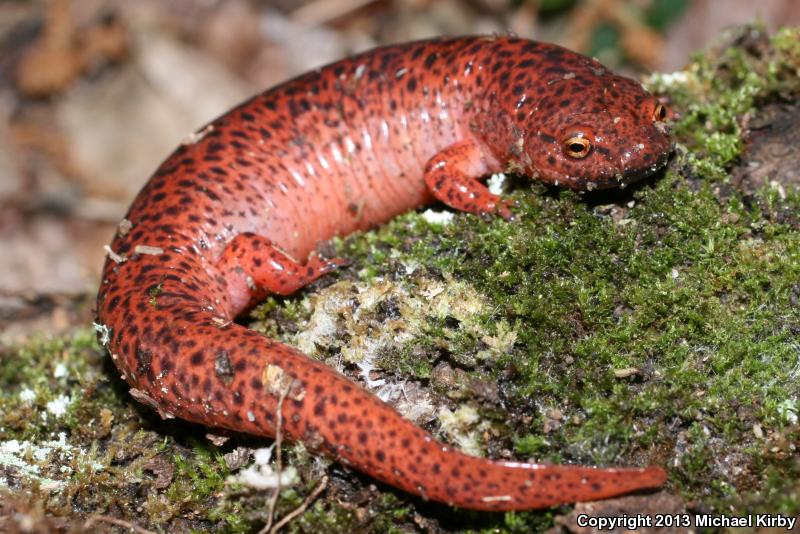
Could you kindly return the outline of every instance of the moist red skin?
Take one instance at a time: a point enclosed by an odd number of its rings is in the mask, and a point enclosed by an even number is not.
[[[664,126],[652,117],[656,101],[635,82],[612,74],[595,61],[555,46],[509,37],[471,37],[424,41],[380,48],[306,74],[256,96],[211,123],[172,153],[139,194],[110,246],[116,257],[107,259],[97,303],[100,337],[136,397],[168,416],[257,435],[274,436],[279,395],[284,392],[282,433],[387,483],[427,499],[480,510],[522,510],[599,499],[664,484],[666,477],[661,467],[605,469],[589,467],[500,462],[467,456],[441,443],[356,384],[296,350],[231,322],[235,317],[269,293],[288,295],[344,262],[308,256],[321,241],[379,225],[400,213],[439,200],[456,210],[512,217],[507,205],[477,180],[490,173],[508,169],[578,189],[619,186],[656,168],[666,159],[670,144]],[[578,125],[594,139],[591,154],[580,160],[565,156],[562,144]]]

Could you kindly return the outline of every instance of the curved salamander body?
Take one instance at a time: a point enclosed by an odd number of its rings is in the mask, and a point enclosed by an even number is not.
[[[163,415],[263,436],[275,435],[277,409],[281,407],[284,434],[392,485],[425,498],[469,508],[492,510],[528,509],[581,500],[593,500],[663,484],[666,475],[659,467],[618,469],[497,462],[465,455],[439,442],[354,383],[294,349],[231,322],[235,317],[268,293],[287,295],[342,264],[342,260],[323,260],[311,252],[322,240],[379,225],[397,214],[439,200],[456,210],[513,217],[505,201],[490,193],[478,178],[507,169],[553,183],[583,190],[623,185],[663,165],[669,150],[664,108],[634,81],[612,74],[597,62],[557,46],[504,37],[471,37],[433,40],[381,48],[318,69],[258,95],[212,122],[177,149],[161,166],[135,200],[110,247],[97,302],[100,336],[135,397]]]

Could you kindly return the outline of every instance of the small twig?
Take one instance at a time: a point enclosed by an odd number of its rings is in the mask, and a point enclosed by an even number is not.
[[[283,527],[295,518],[305,512],[311,503],[326,489],[328,482],[328,477],[326,474],[314,490],[303,502],[303,503],[294,510],[279,521],[269,532],[269,534],[275,534]]]
[[[88,531],[96,522],[103,522],[130,529],[140,534],[156,534],[155,532],[145,529],[127,521],[109,516],[96,515],[92,515],[84,524],[83,528]]]
[[[259,532],[259,534],[267,534],[271,529],[273,523],[276,504],[281,490],[282,462],[282,454],[281,450],[282,440],[282,409],[283,403],[290,390],[292,385],[292,381],[290,381],[281,391],[277,405],[275,446],[276,454],[277,482],[269,503],[267,523]]]

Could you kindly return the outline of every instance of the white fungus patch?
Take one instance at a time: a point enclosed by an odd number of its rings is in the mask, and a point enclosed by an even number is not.
[[[18,398],[23,402],[30,403],[36,399],[36,395],[35,391],[26,386],[19,392]]]
[[[418,272],[413,277],[403,282],[375,279],[370,284],[347,281],[338,282],[312,295],[308,300],[312,313],[306,324],[301,326],[294,343],[300,350],[312,356],[322,353],[333,353],[338,355],[327,362],[341,371],[346,363],[356,367],[362,383],[384,401],[392,405],[406,418],[417,423],[426,423],[436,419],[436,408],[428,392],[417,383],[399,380],[383,372],[383,365],[425,335],[433,321],[451,317],[458,321],[458,330],[481,338],[487,346],[479,356],[485,358],[508,352],[516,341],[517,333],[506,323],[495,323],[494,332],[486,332],[485,316],[488,309],[486,299],[467,283],[429,278]]]
[[[461,282],[433,280],[419,276],[412,283],[397,283],[385,280],[374,280],[372,285],[342,281],[322,290],[310,298],[312,315],[296,337],[296,344],[301,351],[313,355],[323,350],[338,350],[344,361],[358,366],[363,379],[377,387],[384,385],[368,375],[376,370],[381,358],[393,354],[424,334],[432,318],[453,317],[459,321],[459,329],[481,335],[484,328],[480,318],[487,307],[485,300],[473,287]]]
[[[42,489],[55,492],[60,491],[66,484],[67,480],[56,480],[47,476],[48,470],[68,475],[74,472],[71,465],[86,466],[94,472],[100,471],[104,465],[91,459],[87,452],[68,443],[66,433],[60,432],[57,440],[44,441],[38,444],[28,441],[11,440],[0,443],[0,470],[8,473],[9,477],[0,477],[0,487],[9,487],[11,483],[11,476],[37,482]]]
[[[373,389],[386,385],[386,379],[381,379],[372,380],[371,373],[376,370],[375,361],[377,357],[377,353],[380,348],[380,340],[367,339],[360,347],[363,352],[363,357],[355,364],[359,369],[359,374],[369,389]]]
[[[400,383],[389,382],[375,391],[376,395],[383,401],[393,406],[405,418],[419,425],[431,422],[436,418],[436,410],[429,391],[417,382],[404,381]]]
[[[247,487],[260,490],[291,487],[295,485],[299,482],[299,478],[296,468],[292,466],[287,466],[281,472],[277,472],[270,464],[274,445],[269,447],[257,449],[253,451],[254,463],[245,469],[234,475],[228,477],[227,481],[230,483],[237,483]]]
[[[405,274],[410,275],[417,271],[421,266],[421,262],[411,259],[413,260],[407,260],[401,261],[405,271]]]
[[[102,346],[107,347],[110,341],[110,332],[109,328],[105,325],[97,323],[93,323],[94,329],[99,336],[99,341]]]
[[[446,211],[438,211],[430,209],[426,209],[422,214],[423,219],[430,224],[439,225],[443,226],[451,223],[455,215],[454,212]]]
[[[459,449],[473,456],[483,456],[483,450],[479,441],[480,429],[480,416],[475,408],[467,405],[463,405],[454,411],[452,411],[445,407],[440,407],[437,415],[440,421],[441,429],[449,437],[452,442],[456,443]]]
[[[690,79],[689,73],[685,71],[676,71],[678,72],[666,73],[653,73],[646,81],[647,85],[658,84],[662,87],[671,87],[677,85],[685,85]]]
[[[507,179],[504,173],[495,173],[487,180],[486,184],[489,190],[492,194],[499,195],[504,192],[504,185]]]
[[[67,366],[64,362],[59,362],[56,366],[54,370],[53,376],[56,378],[64,378],[69,376],[69,371]]]
[[[60,395],[60,396],[50,401],[46,404],[47,412],[51,414],[56,417],[60,417],[66,414],[67,409],[72,400],[68,395]],[[43,411],[42,415],[46,418],[46,414]]]

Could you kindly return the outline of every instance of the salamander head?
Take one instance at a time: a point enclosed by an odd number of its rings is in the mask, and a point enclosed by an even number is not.
[[[524,148],[520,164],[526,173],[548,182],[573,188],[590,190],[623,186],[639,179],[656,170],[666,162],[670,149],[669,131],[665,121],[670,116],[666,107],[634,81],[608,72],[597,62],[591,61],[589,69],[573,76],[566,75],[548,87],[545,97],[552,90],[547,106],[537,106],[524,125]]]

